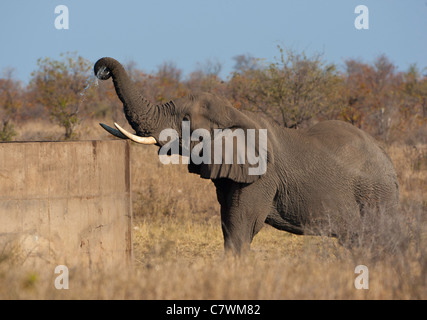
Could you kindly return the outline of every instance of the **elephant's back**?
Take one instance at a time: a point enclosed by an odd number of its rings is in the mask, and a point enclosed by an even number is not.
[[[329,159],[335,162],[337,166],[341,167],[347,176],[351,178],[353,183],[358,197],[363,198],[387,199],[392,202],[398,200],[398,182],[394,167],[391,160],[385,151],[375,139],[367,133],[346,122],[334,120],[319,123],[306,131],[305,136],[319,152],[327,154]]]
[[[392,171],[392,164],[390,159],[384,150],[374,138],[365,132],[350,124],[342,121],[335,120],[331,120],[318,123],[305,131],[303,135],[309,142],[312,148],[330,155],[343,164],[357,168],[371,162],[377,162],[383,167],[391,167]]]

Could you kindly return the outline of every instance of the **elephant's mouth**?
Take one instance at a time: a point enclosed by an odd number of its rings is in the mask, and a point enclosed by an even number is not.
[[[157,143],[156,139],[153,137],[141,137],[131,133],[126,130],[120,126],[116,123],[114,123],[114,124],[117,129],[115,129],[109,126],[102,123],[99,124],[106,130],[106,131],[115,136],[122,139],[129,139],[137,143],[143,144],[146,145],[152,145]]]

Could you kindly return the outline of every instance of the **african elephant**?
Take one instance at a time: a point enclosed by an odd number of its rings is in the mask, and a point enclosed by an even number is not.
[[[256,166],[252,163],[223,161],[207,161],[197,163],[190,158],[188,165],[189,172],[197,174],[206,179],[211,179],[216,188],[217,198],[221,207],[221,219],[225,250],[237,253],[247,250],[254,237],[266,223],[278,229],[297,234],[321,234],[346,239],[357,236],[358,231],[352,221],[360,219],[366,214],[372,215],[391,210],[398,205],[399,189],[396,175],[392,162],[385,152],[371,136],[348,123],[335,120],[321,122],[307,129],[287,129],[272,123],[261,114],[235,109],[227,99],[210,93],[192,95],[155,106],[137,91],[122,65],[112,58],[101,58],[94,66],[95,75],[103,81],[112,77],[116,92],[124,107],[125,116],[136,134],[132,134],[116,124],[117,129],[101,124],[108,132],[118,137],[129,139],[144,144],[153,144],[161,148],[170,142],[161,138],[163,129],[172,129],[178,134],[179,148],[175,153],[183,153],[184,147],[183,135],[185,123],[189,123],[191,134],[199,129],[211,134],[216,130],[229,128],[232,133],[239,129],[249,136],[250,130],[267,133],[267,144],[263,149],[266,153],[266,169],[254,174],[248,174],[249,169]],[[190,142],[190,150],[206,138]],[[263,148],[255,143],[255,154],[260,155]],[[233,144],[232,152],[239,152]],[[209,154],[212,160],[215,154]]]

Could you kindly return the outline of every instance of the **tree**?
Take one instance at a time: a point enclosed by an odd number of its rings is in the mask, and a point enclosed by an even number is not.
[[[134,82],[136,87],[139,91],[143,92],[148,100],[154,103],[164,103],[176,98],[182,97],[189,93],[183,82],[181,81],[182,73],[181,69],[178,68],[174,62],[165,62],[158,66],[157,67],[157,71],[153,74],[149,74],[137,69],[133,69],[131,73],[131,78]],[[129,69],[127,69],[127,70],[129,74]]]
[[[219,76],[222,69],[222,64],[217,60],[208,59],[203,63],[198,63],[196,70],[191,73],[186,83],[187,86],[192,93],[204,92],[208,92],[216,94],[223,94],[224,89],[223,82]]]
[[[152,80],[152,85],[154,85],[153,92],[156,92],[154,99],[155,102],[164,103],[170,101],[171,99],[181,97],[188,93],[187,92],[182,82],[181,81],[182,73],[181,69],[178,68],[174,62],[165,62],[157,67],[157,71]]]
[[[250,109],[260,111],[277,123],[289,128],[297,128],[305,124],[315,116],[330,111],[331,106],[335,107],[332,97],[334,93],[334,84],[339,81],[335,66],[324,62],[319,55],[308,57],[303,53],[297,54],[289,50],[285,51],[279,47],[280,55],[278,61],[270,64],[265,68],[257,68],[253,59],[246,61],[240,57],[237,61],[238,70],[229,83],[234,87],[231,91],[234,100],[241,98],[242,94],[249,103]],[[245,66],[249,66],[245,71],[241,68]],[[247,103],[243,103],[247,109]]]
[[[398,96],[398,101],[397,108],[399,113],[399,117],[396,117],[396,132],[400,139],[404,139],[408,143],[414,143],[418,142],[422,143],[426,143],[427,139],[427,132],[426,128],[427,120],[427,76],[422,74],[418,67],[413,63],[406,72],[400,73],[400,87],[397,88]]]
[[[412,64],[409,68],[407,72],[403,74],[404,80],[404,84],[403,91],[406,96],[407,100],[409,100],[409,104],[415,107],[410,110],[404,110],[404,112],[415,112],[419,116],[423,118],[427,118],[427,76],[422,76],[420,71],[416,65]],[[420,107],[420,111],[417,110],[418,105]]]
[[[377,57],[372,65],[353,60],[346,60],[346,72],[344,76],[347,89],[343,92],[346,102],[341,114],[344,119],[361,128],[369,131],[373,134],[386,140],[392,127],[396,112],[398,112],[400,79],[395,72],[395,66],[390,62],[386,56],[382,55]]]
[[[397,90],[400,78],[396,77],[395,71],[396,67],[389,60],[385,55],[380,55],[374,62],[374,69],[375,71],[374,76],[372,102],[373,112],[372,121],[377,127],[377,134],[385,140],[388,139],[389,132],[393,124],[392,120],[398,109],[398,99]]]
[[[37,60],[38,70],[32,73],[32,77],[30,85],[36,96],[36,101],[44,106],[49,113],[51,120],[56,122],[65,129],[65,140],[73,138],[76,126],[81,122],[82,116],[83,106],[89,103],[94,94],[93,86],[90,86],[90,79],[93,78],[91,62],[73,53],[61,54],[61,60],[56,60],[49,58],[41,58]]]
[[[0,79],[0,118],[2,119],[0,125],[0,141],[11,141],[17,134],[14,128],[14,125],[11,121],[17,120],[18,113],[22,106],[22,87],[20,82],[13,80],[13,69],[7,69],[4,73],[5,77]]]
[[[240,74],[244,73],[248,71],[252,71],[260,68],[260,67],[259,63],[260,59],[256,58],[249,54],[245,54],[247,55],[238,55],[232,58],[235,62],[234,69],[235,72]]]

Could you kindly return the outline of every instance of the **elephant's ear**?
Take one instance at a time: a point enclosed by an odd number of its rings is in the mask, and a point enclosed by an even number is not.
[[[188,168],[190,172],[198,174],[203,178],[208,179],[214,179],[227,178],[240,183],[253,183],[266,173],[268,164],[274,162],[273,153],[268,140],[268,131],[259,124],[251,119],[245,114],[233,108],[229,113],[225,129],[215,129],[209,136],[201,138],[202,142],[192,142],[191,146],[192,154]]]

